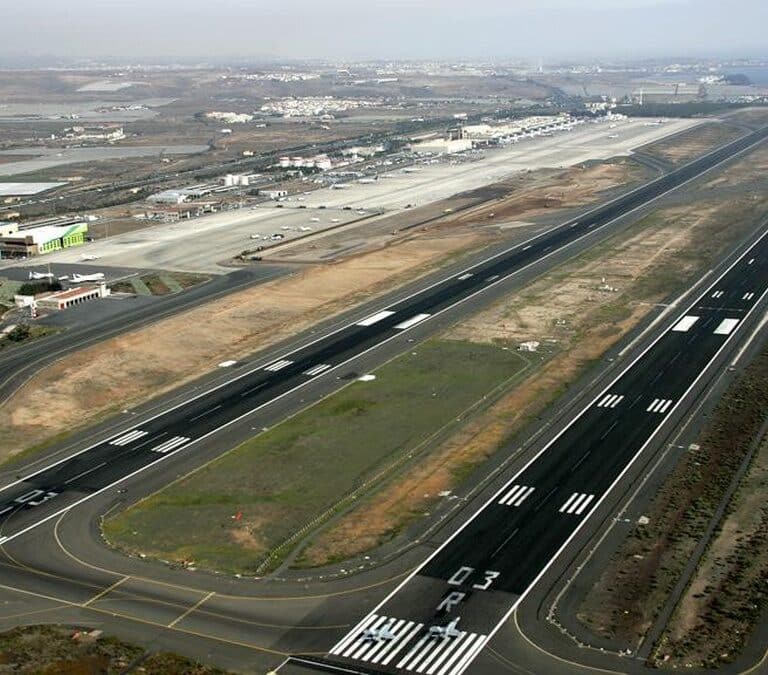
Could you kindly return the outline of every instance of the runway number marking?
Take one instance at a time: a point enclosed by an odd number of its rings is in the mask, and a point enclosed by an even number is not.
[[[475,572],[475,568],[466,566],[461,566],[452,576],[447,583],[450,585],[455,585],[459,586],[464,584],[467,579]],[[472,586],[473,589],[478,590],[487,590],[491,585],[494,580],[500,576],[499,572],[491,570],[486,570],[484,573],[484,579],[482,583],[477,583]]]

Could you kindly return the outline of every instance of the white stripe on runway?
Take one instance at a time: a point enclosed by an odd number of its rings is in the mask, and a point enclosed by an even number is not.
[[[465,280],[473,276],[473,274],[471,273],[466,273],[456,278],[459,280]]]
[[[187,437],[183,437],[177,436],[151,449],[152,453],[153,452],[164,454],[177,447],[191,440]]]
[[[437,675],[446,675],[455,671],[455,669],[451,666],[456,662],[471,651],[472,644],[478,636],[474,633],[469,636],[469,639],[465,640],[453,653],[448,659],[443,667],[437,671]]]
[[[314,367],[304,372],[304,374],[310,376],[314,376],[319,374],[332,367],[330,364],[321,364]]]
[[[699,320],[700,316],[687,315],[682,318],[672,329],[673,331],[680,332],[686,332]]]
[[[147,435],[148,432],[136,429],[110,442],[110,445],[119,446],[123,446],[128,444],[142,437]]]
[[[383,310],[357,323],[356,325],[365,327],[370,326],[391,316],[396,312],[388,310]]]
[[[433,675],[441,665],[452,655],[459,646],[461,640],[454,640],[447,649],[443,650],[443,651],[439,658],[429,667],[427,671],[427,675]]]
[[[673,402],[673,400],[667,399],[654,399],[652,403],[647,407],[646,411],[656,413],[664,413],[670,406]]]
[[[381,661],[381,665],[387,665],[411,640],[423,627],[423,623],[418,623],[410,629],[410,631],[404,634],[402,640],[398,640],[397,646],[393,645],[394,648],[384,655],[385,658]],[[378,656],[375,662],[378,662],[379,658]]]
[[[739,320],[737,319],[729,318],[723,320],[715,330],[713,334],[725,335],[729,335],[738,324]]]
[[[361,639],[351,644],[341,655],[350,658],[357,658],[371,647],[372,642],[361,635]],[[374,630],[381,629],[390,620],[385,616],[380,616],[376,622],[370,626],[370,630]]]
[[[294,362],[287,359],[282,359],[267,366],[262,370],[268,371],[275,372],[280,370],[292,364]]]
[[[597,407],[605,407],[614,408],[624,399],[624,395],[607,394],[597,403]]]
[[[589,503],[594,499],[594,495],[582,493],[573,493],[565,503],[561,506],[559,510],[561,513],[566,512],[569,514],[574,514],[578,515],[582,513]]]
[[[711,296],[713,298],[720,298],[723,294],[724,296],[724,291],[720,290],[713,292]]]
[[[396,325],[395,328],[400,330],[404,330],[412,326],[429,318],[430,314],[418,314],[413,317],[407,320]]]
[[[750,300],[754,297],[755,293],[753,292],[748,292],[747,294],[746,292],[742,298],[742,300]]]
[[[384,653],[392,642],[403,636],[400,633],[404,634],[413,623],[414,622],[407,622],[403,619],[400,619],[392,625],[390,631],[396,637],[391,641],[382,640],[370,651],[364,655],[363,659],[367,661],[374,662]]]
[[[453,671],[455,673],[462,673],[465,668],[471,663],[477,654],[485,645],[487,641],[486,636],[480,636],[480,639],[476,640],[475,643],[455,667]]]
[[[522,485],[515,485],[505,496],[500,499],[498,503],[502,505],[514,506],[516,507],[521,505],[532,493],[535,488]]]
[[[574,509],[575,514],[580,515],[594,498],[594,495],[588,495],[586,499],[581,503],[581,505]]]
[[[347,644],[360,636],[365,630],[379,615],[372,614],[362,621],[354,628],[340,641],[332,647],[329,653],[333,654],[337,654],[346,647]]]

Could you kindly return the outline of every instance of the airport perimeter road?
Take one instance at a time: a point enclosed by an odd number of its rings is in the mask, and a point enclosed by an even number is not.
[[[654,438],[656,434],[699,383],[709,367],[732,342],[740,327],[768,292],[768,231],[764,234],[734,262],[662,333],[567,425],[427,559],[425,563],[330,649],[329,661],[354,672],[410,672],[434,675],[458,675],[466,670],[523,599]],[[442,634],[448,625],[457,629],[451,636]],[[385,628],[386,637],[375,633]]]
[[[578,218],[522,243],[386,307],[372,315],[248,372],[97,444],[84,449],[0,488],[0,543],[9,542],[124,479],[129,478],[181,452],[190,452],[195,443],[217,432],[359,356],[398,337],[402,333],[457,304],[470,299],[517,272],[689,180],[768,136],[768,127],[740,139]],[[575,494],[586,496],[573,499],[580,516],[598,492],[585,492],[589,486],[574,485]],[[512,589],[520,589],[532,571],[517,570]],[[668,412],[670,396],[660,396],[659,417]],[[764,270],[762,263],[749,269],[752,276]],[[697,335],[706,321],[696,323],[693,335]],[[759,297],[759,279],[755,279],[754,298]],[[528,501],[533,483],[524,484]],[[509,496],[515,505],[521,494]],[[629,400],[632,392],[622,393]]]

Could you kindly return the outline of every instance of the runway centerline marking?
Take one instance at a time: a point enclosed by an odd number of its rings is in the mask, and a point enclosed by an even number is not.
[[[96,466],[86,470],[67,480],[64,484],[67,485],[72,482],[106,465],[108,463],[105,461]]]
[[[210,413],[223,407],[220,403],[219,405],[213,407],[201,413],[196,416],[189,419],[190,422],[195,421],[202,418],[206,416]]]

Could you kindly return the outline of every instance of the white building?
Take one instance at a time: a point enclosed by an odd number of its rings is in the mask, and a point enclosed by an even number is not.
[[[473,145],[471,139],[459,139],[453,140],[440,138],[427,140],[412,144],[410,147],[411,152],[425,155],[430,154],[434,155],[443,154],[451,154],[466,151],[471,149]]]

